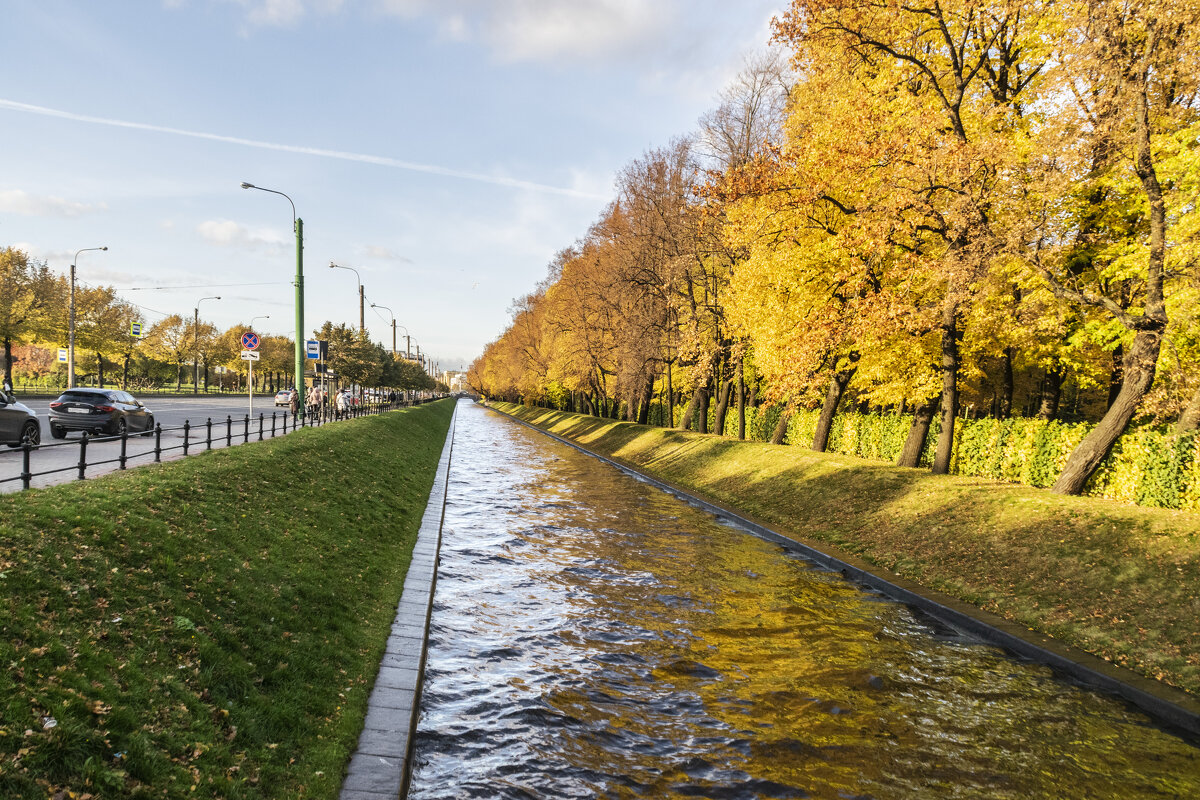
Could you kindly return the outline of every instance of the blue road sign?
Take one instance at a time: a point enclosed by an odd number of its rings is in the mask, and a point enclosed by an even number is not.
[[[241,343],[246,350],[254,350],[258,348],[259,344],[259,339],[258,335],[251,331],[246,331],[241,337]]]
[[[319,358],[320,351],[319,346],[319,340],[306,340],[306,354],[308,359],[315,360]]]

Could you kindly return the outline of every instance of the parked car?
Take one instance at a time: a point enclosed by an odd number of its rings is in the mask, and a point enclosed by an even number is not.
[[[289,406],[290,402],[290,389],[281,389],[274,395],[274,406]]]
[[[11,447],[18,447],[26,443],[33,445],[40,445],[40,424],[36,414],[32,409],[17,401],[15,396],[7,392],[0,392],[0,441]]]
[[[148,435],[154,428],[154,417],[152,412],[133,396],[124,391],[78,387],[64,391],[49,407],[49,427],[52,438],[63,439],[69,430],[78,430],[104,434],[118,435],[126,431],[139,431]]]

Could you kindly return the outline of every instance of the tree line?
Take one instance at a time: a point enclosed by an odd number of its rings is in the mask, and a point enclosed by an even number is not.
[[[846,403],[912,416],[899,464],[915,467],[937,416],[933,472],[946,473],[953,454],[955,422],[962,415],[1087,420],[1097,423],[1069,456],[1052,489],[1077,494],[1133,420],[1147,420],[1193,431],[1200,420],[1200,273],[1197,269],[1200,4],[1191,0],[1116,2],[1109,0],[796,0],[773,21],[773,51],[751,60],[693,134],[641,155],[618,174],[615,197],[579,242],[559,253],[534,291],[513,303],[511,324],[471,367],[468,379],[485,395],[647,422],[656,405],[669,425],[722,432],[731,412],[744,439],[746,407],[767,403],[784,407],[773,440],[779,443],[796,408],[821,408],[811,447],[824,451],[834,415]]]
[[[76,327],[76,368],[87,383],[119,382],[123,388],[133,383],[144,388],[173,383],[178,390],[197,363],[201,383],[207,390],[214,368],[223,367],[235,389],[247,386],[248,362],[241,360],[241,336],[251,328],[243,323],[223,330],[192,315],[170,314],[148,325],[141,309],[118,296],[112,287],[75,286]],[[0,342],[3,348],[4,378],[66,385],[65,371],[54,355],[68,341],[68,280],[24,252],[10,247],[0,250]],[[394,354],[368,339],[364,331],[326,321],[315,335],[329,342],[327,366],[342,382],[367,387],[388,387],[404,390],[434,390],[440,386],[418,363]],[[294,340],[289,337],[261,335],[254,372],[256,389],[263,391],[291,387],[294,366]],[[133,324],[143,326],[141,336],[134,333]],[[15,350],[21,350],[24,361],[15,360]]]

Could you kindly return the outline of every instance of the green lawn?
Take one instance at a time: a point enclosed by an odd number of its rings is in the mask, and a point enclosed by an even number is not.
[[[1200,694],[1200,514],[1130,506],[1095,498],[1062,497],[1046,491],[974,478],[934,476],[926,470],[904,469],[850,457],[815,453],[800,446],[775,446],[498,403],[500,409],[747,514],[783,532],[817,543],[830,543],[869,562],[1099,656],[1195,694]]]
[[[335,798],[357,737],[450,420],[454,401],[443,402],[298,432],[279,439],[199,454],[188,459],[73,484],[0,496],[0,798],[84,797]]]

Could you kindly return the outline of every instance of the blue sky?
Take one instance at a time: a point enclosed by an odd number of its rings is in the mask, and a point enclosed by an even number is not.
[[[106,245],[109,251],[81,253],[77,273],[83,283],[112,285],[153,322],[172,312],[189,315],[202,296],[201,317],[223,328],[265,314],[254,326],[262,332],[291,335],[294,327],[292,210],[284,197],[240,188],[242,180],[288,194],[305,224],[305,337],[325,320],[358,325],[357,284],[353,272],[328,269],[331,261],[358,269],[368,301],[390,307],[418,344],[445,368],[465,366],[505,328],[511,300],[532,290],[555,252],[579,239],[613,195],[613,176],[632,158],[690,132],[750,52],[767,46],[770,17],[784,8],[782,0],[149,0],[0,0],[6,50],[0,81],[0,246],[17,246],[65,273],[77,249]],[[391,345],[391,315],[368,307],[365,321],[373,339]]]

